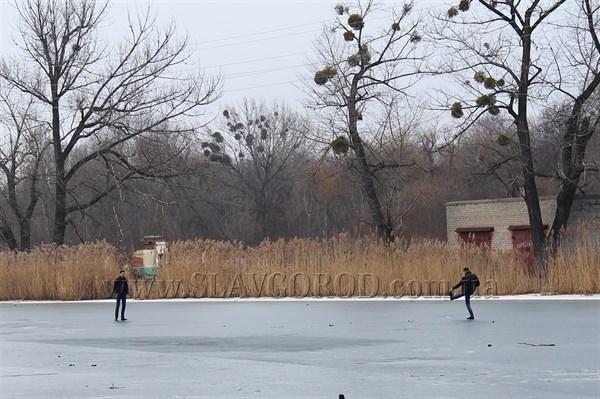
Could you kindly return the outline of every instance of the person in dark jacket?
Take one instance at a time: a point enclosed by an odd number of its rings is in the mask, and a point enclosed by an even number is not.
[[[125,276],[125,271],[121,269],[120,274],[114,281],[112,292],[116,294],[116,298],[115,321],[119,320],[118,319],[119,309],[122,303],[121,312],[121,320],[123,321],[127,320],[125,317],[126,300],[128,293],[128,282]]]
[[[480,284],[478,278],[475,274],[470,271],[468,267],[464,267],[463,271],[464,275],[460,281],[454,286],[452,288],[449,293],[451,300],[457,299],[463,296],[465,297],[465,303],[468,311],[471,316],[466,319],[471,320],[475,319],[474,318],[474,314],[471,307],[470,302],[470,298]],[[455,295],[453,295],[452,291],[461,287],[461,292]]]

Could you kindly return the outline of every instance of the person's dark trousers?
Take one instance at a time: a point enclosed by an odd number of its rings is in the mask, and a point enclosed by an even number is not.
[[[470,318],[474,319],[474,314],[471,307],[470,302],[470,295],[465,295],[465,301],[466,307],[470,315]]]
[[[465,296],[465,303],[468,311],[470,315],[470,317],[474,319],[474,314],[471,307],[470,302],[470,296],[472,295],[466,295],[462,292],[460,293],[455,295],[451,295],[451,300],[454,300],[460,298],[460,297]]]
[[[116,319],[118,318],[120,306],[122,302],[121,314],[121,318],[124,319],[125,317],[126,299],[127,295],[117,295],[116,301],[115,318]]]

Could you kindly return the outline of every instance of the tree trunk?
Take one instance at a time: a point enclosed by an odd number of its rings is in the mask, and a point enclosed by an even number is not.
[[[19,250],[19,247],[12,230],[3,215],[0,219],[0,235],[2,236],[2,240],[7,243],[10,250],[16,252]]]
[[[562,155],[562,169],[563,178],[560,191],[557,197],[557,204],[554,221],[551,229],[552,241],[552,249],[556,250],[559,244],[561,233],[567,226],[572,206],[574,200],[581,175],[584,170],[583,163],[588,142],[593,135],[594,130],[589,128],[589,123],[584,122],[584,126],[579,129],[576,124],[568,123],[568,131],[563,140],[563,145],[561,149]]]
[[[55,204],[54,221],[53,236],[52,241],[57,245],[63,245],[66,231],[66,192],[64,178],[64,169],[63,172],[63,176],[60,176],[60,169],[57,162],[57,180],[55,184]]]
[[[21,218],[19,221],[20,235],[20,244],[19,249],[20,251],[29,252],[31,248],[31,225],[30,221],[25,218]]]
[[[31,248],[31,227],[33,214],[39,198],[38,194],[35,187],[37,178],[33,177],[32,184],[29,201],[29,205],[26,211],[24,216],[20,217],[19,221],[20,233],[20,250],[28,252]],[[37,169],[35,173],[37,174]]]
[[[545,236],[539,200],[539,197],[535,181],[535,176],[532,169],[533,164],[527,165],[523,168],[524,174],[524,181],[525,201],[527,206],[531,233],[536,259],[536,267],[539,272],[543,272],[546,267],[547,254]]]
[[[66,210],[66,186],[65,171],[64,167],[65,161],[64,153],[62,147],[60,119],[58,94],[57,93],[57,83],[53,80],[51,87],[53,93],[52,110],[52,125],[55,171],[55,204],[54,221],[52,241],[55,245],[60,245],[64,244],[66,228],[66,219],[67,215]]]
[[[393,228],[390,222],[386,221],[380,201],[377,194],[373,177],[369,167],[368,162],[362,141],[357,127],[358,115],[355,102],[356,94],[355,88],[357,80],[355,76],[347,107],[349,115],[349,132],[351,140],[351,145],[359,161],[358,166],[362,187],[366,195],[372,219],[377,229],[378,235],[387,243],[394,240]]]
[[[525,200],[528,212],[531,233],[536,259],[536,268],[538,272],[545,272],[547,256],[545,237],[537,187],[535,179],[535,175],[528,123],[528,90],[530,82],[531,52],[531,38],[532,30],[530,24],[531,13],[528,10],[525,20],[521,37],[522,45],[522,53],[520,77],[518,91],[518,104],[516,120],[517,129],[517,133],[519,140],[520,155],[523,166],[523,176],[524,182]]]
[[[552,251],[555,252],[558,248],[562,232],[566,227],[569,219],[570,213],[576,192],[576,185],[565,182],[563,182],[561,189],[557,197],[557,202],[554,220],[551,228],[552,246]]]

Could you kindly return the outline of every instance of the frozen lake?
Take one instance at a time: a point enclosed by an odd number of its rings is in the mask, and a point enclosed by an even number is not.
[[[444,398],[468,397],[481,398],[600,398],[600,300],[595,299],[529,299],[525,300],[475,299],[471,302],[477,319],[469,322],[463,300],[326,300],[128,301],[126,322],[114,322],[114,301],[55,303],[0,303],[0,398],[30,398],[337,398],[341,392],[349,399],[382,398]]]

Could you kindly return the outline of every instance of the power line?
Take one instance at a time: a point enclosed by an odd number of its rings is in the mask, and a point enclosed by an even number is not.
[[[287,34],[255,39],[251,40],[239,41],[233,43],[209,45],[215,43],[228,41],[255,36],[259,36],[270,33],[286,31],[308,26],[321,25],[321,26],[332,21],[326,20],[321,20],[321,21],[287,27],[252,33],[241,35],[237,35],[224,38],[198,42],[193,45],[189,46],[190,50],[197,51],[209,50],[218,48],[229,47],[278,39],[288,37],[301,35],[309,33],[317,33],[317,31],[313,30],[297,32]],[[269,59],[268,58],[250,61],[243,61],[235,63],[225,64],[223,65],[233,65],[242,64],[248,62],[252,62]],[[423,10],[430,10],[440,5],[438,4],[420,8]],[[385,16],[374,18],[371,21],[379,20],[389,18]],[[207,44],[207,47],[199,47],[203,44]],[[436,3],[436,1],[429,1],[425,0],[424,2],[429,2]],[[270,58],[273,59],[286,56],[279,56],[277,57]],[[295,53],[299,55],[303,53]]]
[[[255,75],[285,70],[289,70],[294,69],[300,67],[305,67],[310,66],[310,63],[302,63],[304,64],[299,64],[282,66],[270,68],[238,72],[230,73],[225,73],[220,75],[212,74],[205,76],[207,78],[215,78],[219,76],[226,78],[236,78]],[[207,67],[203,67],[199,68],[191,68],[179,69],[174,73],[178,75],[172,77],[175,79],[181,79],[181,73],[202,70],[207,69]],[[209,68],[216,68],[221,66],[213,66]],[[242,64],[245,62],[235,63],[236,64]],[[280,57],[271,57],[274,58],[282,58]]]
[[[289,27],[275,29],[266,31],[251,33],[249,34],[239,35],[218,39],[207,41],[199,42],[195,43],[198,45],[205,44],[210,44],[215,42],[226,41],[242,38],[246,38],[250,36],[257,36],[265,34],[283,31],[293,29],[309,26],[320,24],[324,24],[328,21],[324,21],[309,23],[307,24],[297,25]]]
[[[225,91],[230,92],[245,91],[249,90],[262,88],[276,86],[288,85],[291,84],[300,82],[303,80],[295,80],[291,81],[266,84],[254,86],[242,88],[227,90]]]
[[[296,65],[280,67],[252,71],[235,73],[226,75],[227,78],[231,78],[231,79],[249,76],[257,75],[265,73],[275,72],[283,70],[288,70],[292,68],[303,67],[310,65],[308,64],[300,64]]]
[[[290,57],[298,55],[306,55],[310,53],[304,52],[299,52],[297,53],[285,54],[283,55],[263,58],[237,62],[217,65],[211,66],[203,66],[202,68],[204,69],[217,68],[236,65],[245,64],[256,62],[271,60]]]
[[[200,51],[226,47],[236,46],[244,44],[254,43],[269,40],[273,40],[292,36],[296,36],[309,33],[315,33],[312,29],[309,31],[299,32],[282,35],[271,37],[260,39],[251,40],[232,43],[212,46],[199,48],[197,46],[194,51]]]
[[[309,64],[300,64],[296,65],[280,67],[228,74],[224,74],[227,79],[234,79],[244,77],[257,75],[274,72],[295,68],[309,66]],[[243,64],[291,57],[297,55],[305,55],[309,53],[305,52],[298,52],[300,53],[295,53],[283,55],[236,62],[206,67],[202,67],[203,69],[216,68],[221,68],[227,66],[239,65]],[[232,37],[202,42],[199,43],[211,43],[230,40],[250,36],[258,36],[267,33],[278,32],[301,27],[313,25],[325,22],[318,22],[308,24],[298,25],[291,27],[282,28],[245,35],[232,36]],[[203,50],[216,48],[233,46],[287,37],[294,36],[301,34],[310,33],[314,31],[304,31],[271,37],[227,44],[218,46],[213,46],[195,50]],[[374,18],[373,20],[383,19],[387,17],[380,17],[378,18]],[[272,85],[281,85],[287,83],[278,83]],[[187,70],[183,70],[181,72],[193,70],[192,68]],[[258,87],[264,87],[269,85],[255,86]],[[430,9],[434,7],[429,7]]]

